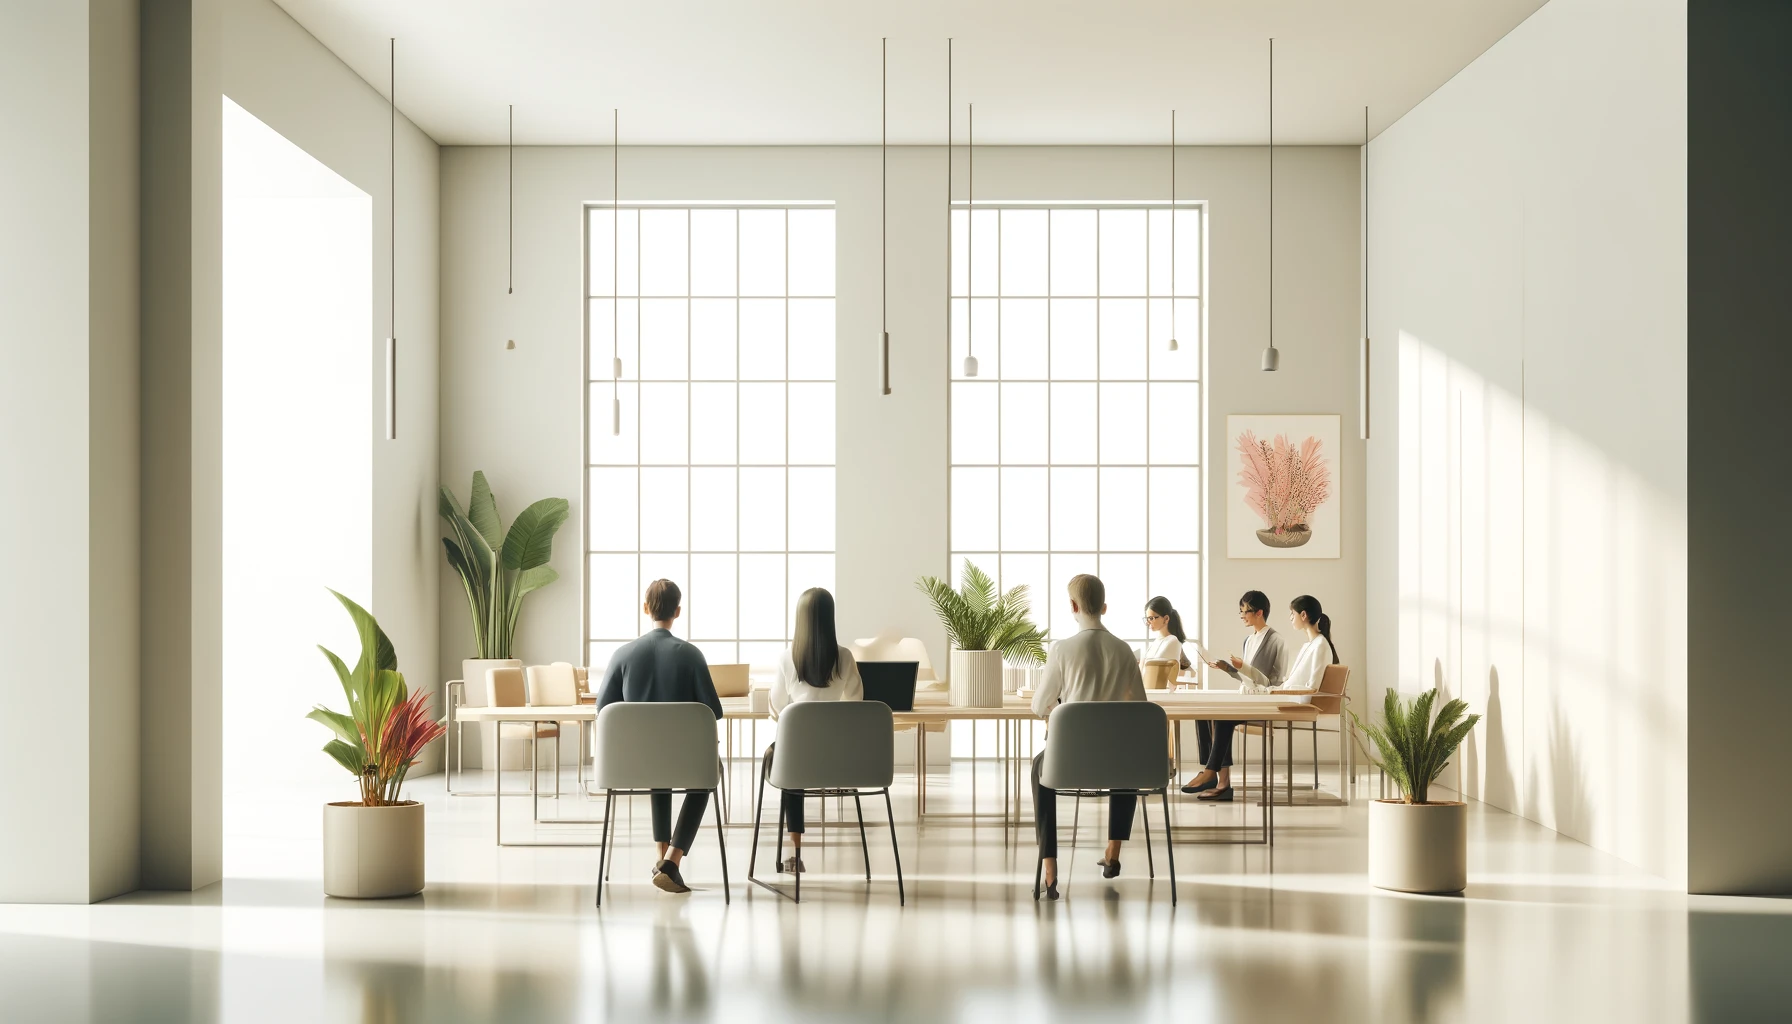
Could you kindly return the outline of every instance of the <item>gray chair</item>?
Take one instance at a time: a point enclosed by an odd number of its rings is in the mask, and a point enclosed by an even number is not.
[[[717,741],[714,712],[702,703],[614,703],[603,708],[595,722],[594,786],[604,790],[606,799],[595,905],[600,907],[606,872],[607,855],[614,833],[616,796],[650,795],[655,789],[687,793],[708,791],[714,808],[726,902],[731,902],[724,835],[716,793],[720,778],[716,753]]]
[[[1077,797],[1118,794],[1160,795],[1163,805],[1172,905],[1177,901],[1168,799],[1169,765],[1167,718],[1162,706],[1144,701],[1101,702],[1083,701],[1060,704],[1050,714],[1048,739],[1040,769],[1040,785],[1061,794]],[[1144,814],[1145,840],[1150,876],[1155,877],[1151,853],[1148,801],[1138,803]],[[1039,898],[1043,864],[1042,853],[1036,863],[1034,898]]]
[[[888,706],[878,701],[820,701],[792,703],[780,713],[769,781],[778,790],[801,791],[805,797],[853,797],[857,814],[867,882],[871,881],[868,841],[864,825],[861,796],[883,794],[891,833],[900,904],[906,903],[889,788],[893,778],[893,714]],[[759,791],[755,812],[753,848],[749,868],[749,880],[779,895],[787,895],[780,889],[754,876],[767,773],[762,758]],[[780,806],[777,854],[780,860],[785,820]],[[797,873],[794,900],[800,903],[802,873]]]

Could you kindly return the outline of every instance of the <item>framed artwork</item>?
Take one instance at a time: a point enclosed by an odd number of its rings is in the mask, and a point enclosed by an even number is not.
[[[1233,558],[1315,559],[1340,557],[1341,524],[1338,474],[1341,416],[1253,414],[1227,416],[1227,554]]]

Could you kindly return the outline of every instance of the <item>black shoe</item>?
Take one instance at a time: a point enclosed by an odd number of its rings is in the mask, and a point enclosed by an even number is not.
[[[1205,782],[1197,784],[1193,783],[1188,784],[1181,787],[1181,792],[1185,794],[1197,794],[1217,787],[1217,775],[1209,777]]]
[[[678,866],[668,860],[661,863],[658,871],[653,877],[653,884],[660,889],[668,893],[681,894],[690,892],[689,888],[683,881]]]
[[[1111,860],[1098,860],[1096,865],[1102,868],[1102,876],[1106,879],[1111,879],[1117,877],[1121,871],[1121,864],[1117,857]]]
[[[796,874],[805,873],[806,869],[802,861],[799,856],[794,856],[779,863],[778,869],[780,873],[789,874]]]
[[[1198,795],[1196,799],[1205,802],[1233,802],[1233,789],[1229,786],[1223,789],[1217,789]]]
[[[1047,885],[1044,890],[1044,898],[1049,901],[1058,901],[1061,897],[1055,880]]]

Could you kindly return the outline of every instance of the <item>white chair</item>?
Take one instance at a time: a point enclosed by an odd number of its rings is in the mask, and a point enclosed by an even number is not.
[[[597,717],[595,731],[597,755],[594,761],[594,785],[605,790],[606,801],[595,904],[600,908],[607,867],[607,857],[614,835],[616,796],[650,795],[656,790],[688,793],[707,791],[713,804],[724,885],[725,903],[731,902],[724,837],[717,791],[720,779],[716,749],[715,718],[709,706],[699,703],[616,702],[604,708]]]
[[[1040,769],[1040,785],[1065,796],[1131,794],[1144,798],[1158,794],[1162,801],[1172,905],[1177,903],[1172,834],[1167,796],[1169,751],[1166,713],[1161,706],[1148,702],[1123,701],[1113,702],[1079,701],[1057,705],[1049,719],[1049,735]],[[1151,854],[1148,799],[1141,799],[1149,875],[1155,876]],[[1039,899],[1044,856],[1043,849],[1036,863],[1034,899]]]
[[[571,663],[557,662],[546,665],[531,665],[526,668],[527,699],[530,706],[553,707],[577,706],[578,700],[577,677]],[[542,727],[552,731],[539,733],[541,738],[553,738],[554,793],[559,796],[559,784],[561,749],[560,737],[570,723],[582,733],[582,725],[561,721]],[[579,744],[577,779],[583,785],[583,744]]]

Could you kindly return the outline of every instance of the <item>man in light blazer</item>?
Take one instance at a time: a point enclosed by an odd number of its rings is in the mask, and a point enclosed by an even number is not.
[[[1243,646],[1243,657],[1232,656],[1229,666],[1218,662],[1210,663],[1212,667],[1236,676],[1248,664],[1260,674],[1272,689],[1280,685],[1286,675],[1290,660],[1288,650],[1279,633],[1266,623],[1271,603],[1263,592],[1251,589],[1239,599],[1239,617],[1249,630]],[[1204,720],[1197,722],[1199,759],[1204,766],[1213,762],[1212,751],[1215,723]],[[1194,794],[1218,787],[1217,773],[1204,770],[1183,787],[1183,792]],[[1228,750],[1221,759],[1229,766],[1230,759]]]

